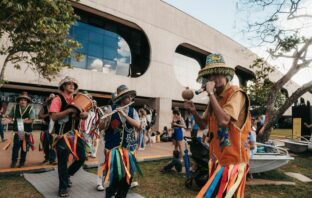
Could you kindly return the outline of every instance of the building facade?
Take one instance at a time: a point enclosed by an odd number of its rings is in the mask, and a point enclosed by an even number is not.
[[[49,82],[41,78],[31,70],[26,70],[27,66],[23,65],[21,70],[16,70],[8,66],[5,75],[5,79],[8,83],[1,89],[1,97],[5,102],[13,103],[16,96],[20,91],[25,90],[30,92],[39,108],[43,98],[51,92],[56,92],[59,80],[68,75],[79,80],[80,89],[89,91],[98,101],[100,105],[108,104],[112,93],[116,91],[116,87],[123,84],[137,91],[136,106],[139,107],[146,103],[156,110],[158,114],[155,129],[160,130],[165,126],[169,126],[171,119],[171,110],[175,107],[183,108],[183,101],[180,95],[186,86],[197,89],[201,86],[195,82],[197,73],[205,64],[205,58],[210,53],[221,53],[224,57],[226,63],[236,69],[237,81],[243,84],[254,75],[248,67],[257,56],[233,40],[205,24],[160,0],[138,0],[134,1],[124,0],[82,0],[72,3],[76,13],[81,19],[71,28],[69,36],[83,44],[76,52],[84,55],[83,61],[78,62],[73,58],[67,60],[74,68],[63,70],[55,81]],[[204,110],[208,99],[203,93],[193,99],[199,109]],[[0,66],[5,59],[0,55]],[[297,85],[290,85],[294,90]]]

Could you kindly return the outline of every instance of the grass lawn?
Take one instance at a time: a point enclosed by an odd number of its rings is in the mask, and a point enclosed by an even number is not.
[[[308,177],[312,178],[312,157],[311,153],[307,153],[307,154],[295,156],[295,159],[287,165],[279,169],[264,173],[260,175],[255,174],[254,177],[266,179],[291,181],[296,182],[296,186],[246,186],[245,197],[249,198],[268,197],[272,198],[279,197],[296,197],[300,198],[311,197],[312,193],[311,183],[303,183],[287,176],[282,172],[287,172],[289,171],[303,174]],[[161,160],[163,161],[148,162],[140,163],[144,176],[145,177],[136,179],[139,183],[140,186],[132,190],[132,191],[140,194],[148,198],[163,198],[168,197],[172,198],[176,197],[182,198],[195,197],[198,190],[195,186],[191,189],[184,188],[184,184],[185,178],[183,174],[173,173],[163,174],[158,171],[169,161],[167,160]],[[13,197],[34,198],[42,197],[24,178],[18,175],[10,175],[6,176],[0,175],[0,197],[15,198]],[[88,171],[95,173],[97,169],[89,169]]]

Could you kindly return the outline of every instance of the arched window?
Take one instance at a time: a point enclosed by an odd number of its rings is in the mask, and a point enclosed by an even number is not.
[[[150,58],[150,47],[146,36],[139,26],[133,23],[99,11],[93,10],[95,14],[78,9],[75,9],[75,13],[80,17],[79,21],[71,27],[69,36],[80,43],[83,46],[75,52],[72,57],[74,57],[76,52],[84,55],[83,59],[78,62],[73,58],[71,58],[67,61],[74,67],[100,72],[125,76],[130,77],[138,77],[144,74],[149,66]]]
[[[178,81],[182,86],[189,87],[193,89],[198,89],[201,87],[201,83],[197,83],[196,78],[197,80],[199,70],[205,65],[205,61],[206,57],[209,53],[196,47],[186,43],[182,43],[184,44],[179,45],[176,49],[174,57],[174,69],[175,75]]]
[[[122,37],[115,33],[110,31],[81,22],[77,22],[70,30],[70,37],[71,37],[81,43],[82,47],[75,52],[83,55],[83,59],[78,62],[74,59],[76,58],[71,58],[70,63],[73,67],[76,67],[106,73],[111,73],[125,76],[129,76],[131,60],[131,55],[130,48],[126,41]]]

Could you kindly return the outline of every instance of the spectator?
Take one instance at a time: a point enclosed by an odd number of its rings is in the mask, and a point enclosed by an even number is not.
[[[173,157],[172,161],[161,169],[160,172],[164,173],[169,172],[171,171],[173,167],[174,167],[177,172],[181,172],[182,170],[182,164],[180,160],[180,152],[176,150],[174,150],[173,153]]]
[[[1,100],[0,103],[0,133],[1,141],[4,142],[7,140],[4,138],[4,127],[2,123],[2,119],[4,112],[3,104]]]

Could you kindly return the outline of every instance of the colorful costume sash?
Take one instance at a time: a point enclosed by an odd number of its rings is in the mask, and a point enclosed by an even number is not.
[[[249,155],[248,135],[251,127],[251,121],[250,112],[248,111],[249,103],[247,95],[238,87],[232,86],[225,90],[223,97],[218,102],[222,108],[235,92],[241,91],[246,96],[246,117],[243,125],[240,129],[232,123],[232,120],[226,127],[218,126],[216,118],[213,114],[213,112],[209,112],[208,121],[208,131],[213,134],[209,149],[211,159],[209,162],[209,178],[207,182],[198,194],[196,198],[209,197],[231,197],[235,194],[235,197],[243,197],[244,192],[246,175],[248,171]]]

